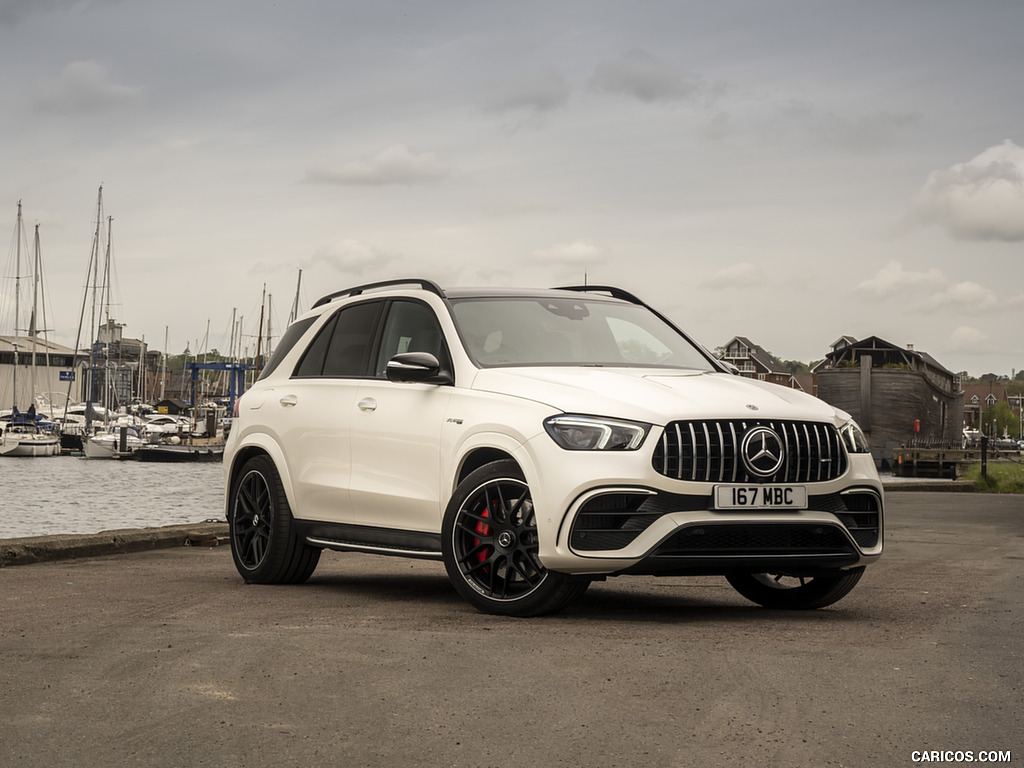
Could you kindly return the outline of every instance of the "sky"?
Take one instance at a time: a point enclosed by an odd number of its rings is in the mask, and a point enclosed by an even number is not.
[[[228,351],[237,326],[243,349],[253,349],[265,290],[272,336],[281,334],[297,294],[303,311],[325,293],[380,279],[425,276],[447,286],[617,284],[659,309],[711,349],[742,335],[784,360],[819,361],[839,336],[876,337],[927,352],[953,372],[1010,374],[1024,368],[1024,5],[1017,0],[968,3],[939,0],[719,0],[570,0],[566,2],[249,0],[0,0],[0,230],[14,239],[17,204],[22,200],[29,245],[39,225],[49,340],[73,347],[82,315],[101,187],[114,271],[110,316],[154,349]]]

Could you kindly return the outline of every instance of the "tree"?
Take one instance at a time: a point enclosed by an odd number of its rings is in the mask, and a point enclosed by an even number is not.
[[[1013,437],[1020,438],[1020,423],[1017,415],[1006,402],[1001,401],[983,409],[979,427],[983,433],[997,438],[1007,434]],[[991,434],[993,421],[995,424],[995,435]]]
[[[810,367],[808,364],[798,361],[793,361],[788,360],[784,361],[780,361],[783,367],[787,369],[792,375],[810,374]]]

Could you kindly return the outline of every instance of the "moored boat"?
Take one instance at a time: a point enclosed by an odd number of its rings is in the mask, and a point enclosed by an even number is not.
[[[175,444],[163,442],[144,445],[135,451],[135,458],[140,461],[151,462],[209,462],[222,460],[224,448],[223,443],[198,445],[183,443]]]
[[[3,425],[0,437],[0,456],[52,456],[60,453],[60,439],[50,424],[41,422],[36,417],[34,407],[30,407],[29,412],[23,414],[13,409],[11,420]]]
[[[135,453],[146,444],[137,427],[128,425],[115,426],[110,427],[106,433],[85,437],[83,441],[83,452],[86,458],[109,458],[118,459],[133,458]]]

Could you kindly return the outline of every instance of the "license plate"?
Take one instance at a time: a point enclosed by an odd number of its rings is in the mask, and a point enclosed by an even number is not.
[[[715,509],[803,509],[807,507],[807,490],[805,486],[755,485],[750,486],[736,485],[720,485],[715,487]]]

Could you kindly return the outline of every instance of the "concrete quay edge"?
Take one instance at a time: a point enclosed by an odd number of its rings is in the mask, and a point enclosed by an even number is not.
[[[228,522],[207,521],[200,523],[151,528],[110,530],[92,534],[65,534],[7,539],[0,539],[0,567],[29,564],[64,559],[129,553],[157,549],[187,546],[216,546],[226,543],[228,534]]]

